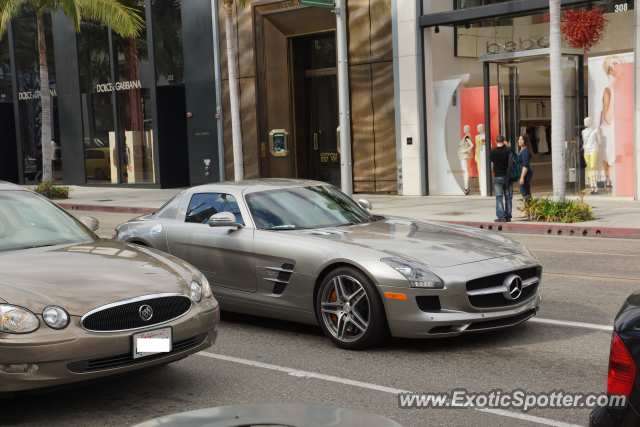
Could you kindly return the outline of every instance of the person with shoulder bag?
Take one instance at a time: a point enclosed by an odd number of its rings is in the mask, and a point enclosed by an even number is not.
[[[518,140],[518,144],[520,148],[520,151],[517,157],[517,162],[520,167],[520,172],[518,180],[520,192],[525,200],[525,205],[529,204],[531,197],[531,190],[530,186],[533,175],[533,171],[531,168],[530,164],[533,154],[532,146],[528,135],[521,135]],[[520,218],[526,218],[528,214],[524,213],[518,216]]]

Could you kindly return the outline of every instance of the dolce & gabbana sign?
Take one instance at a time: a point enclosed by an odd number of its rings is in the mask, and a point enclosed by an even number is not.
[[[35,91],[31,92],[19,92],[18,94],[18,98],[19,100],[23,100],[40,99],[41,97],[41,92],[39,91]],[[55,89],[51,89],[50,93],[52,97],[56,97],[57,96],[56,91]]]
[[[113,91],[115,86],[115,90],[120,91],[120,90],[139,89],[141,88],[141,84],[139,80],[135,81],[118,82],[114,85],[110,83],[104,84],[100,84],[96,85],[96,92],[109,92]]]
[[[537,47],[543,48],[547,48],[550,44],[549,37],[542,37],[536,40],[534,39],[525,39],[519,38],[519,44],[513,41],[509,41],[503,44],[495,43],[486,43],[486,52],[489,54],[496,54],[504,52],[513,52],[517,50],[523,51],[527,50],[531,50]]]

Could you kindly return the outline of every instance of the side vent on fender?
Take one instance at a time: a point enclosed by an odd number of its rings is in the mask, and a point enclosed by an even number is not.
[[[282,295],[290,279],[294,269],[294,264],[284,263],[281,268],[271,267],[265,267],[267,274],[270,277],[265,277],[264,280],[276,282],[273,288],[272,293],[274,295]]]

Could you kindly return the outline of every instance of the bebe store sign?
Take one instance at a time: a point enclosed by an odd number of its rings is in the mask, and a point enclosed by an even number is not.
[[[114,86],[117,91],[121,90],[136,89],[141,89],[141,84],[139,80],[135,80],[137,81],[132,81],[118,82],[114,85],[110,83],[104,84],[100,84],[96,85],[96,92],[110,92],[114,90]]]
[[[518,44],[514,41],[509,41],[503,44],[495,43],[486,43],[486,50],[487,54],[495,54],[507,52],[522,51],[531,50],[537,48],[546,48],[550,46],[549,37],[542,37],[536,40],[534,39],[525,39],[519,38]]]

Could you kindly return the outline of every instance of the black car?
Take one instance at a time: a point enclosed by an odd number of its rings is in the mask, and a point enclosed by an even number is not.
[[[599,407],[593,410],[590,416],[589,425],[595,427],[613,427],[640,426],[640,382],[637,376],[640,372],[636,370],[636,365],[640,360],[640,290],[627,298],[616,317],[612,336],[607,384],[607,394],[628,395],[628,403],[625,408]]]

